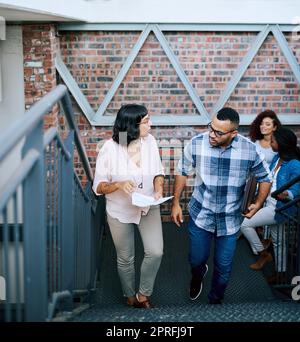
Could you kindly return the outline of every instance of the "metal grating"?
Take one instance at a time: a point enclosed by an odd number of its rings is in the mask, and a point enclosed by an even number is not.
[[[204,281],[203,293],[197,301],[191,302],[188,297],[188,288],[190,276],[188,260],[188,237],[186,228],[178,229],[171,223],[164,223],[164,236],[165,246],[163,260],[157,278],[152,300],[156,307],[151,310],[141,310],[130,308],[124,305],[116,267],[115,252],[109,232],[107,232],[102,251],[102,269],[100,277],[100,285],[97,304],[72,320],[77,321],[95,321],[116,322],[125,321],[129,322],[140,321],[165,321],[169,322],[190,321],[206,322],[217,321],[221,322],[234,321],[300,321],[300,308],[298,304],[291,302],[283,302],[275,298],[271,290],[265,281],[262,273],[249,270],[249,264],[253,262],[254,258],[251,254],[245,240],[239,241],[235,258],[231,280],[225,295],[224,305],[207,305],[207,295],[209,290],[212,272],[212,255],[209,261],[209,271]],[[137,255],[136,264],[140,265],[142,254],[141,242],[137,233],[136,240]]]

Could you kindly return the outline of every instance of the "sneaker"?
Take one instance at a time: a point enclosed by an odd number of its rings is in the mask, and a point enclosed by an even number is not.
[[[196,300],[199,296],[201,294],[203,285],[202,286],[203,279],[205,276],[208,270],[208,266],[209,265],[205,264],[205,271],[202,277],[197,277],[193,276],[190,285],[190,299],[192,300]]]

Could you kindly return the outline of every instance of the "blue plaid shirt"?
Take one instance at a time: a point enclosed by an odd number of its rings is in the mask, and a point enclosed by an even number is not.
[[[217,234],[217,236],[231,235],[237,232],[240,228],[243,217],[241,214],[241,208],[245,184],[250,172],[254,175],[258,182],[271,182],[270,172],[268,166],[263,157],[257,150],[255,144],[248,139],[238,134],[227,148],[213,147],[209,142],[209,137],[208,133],[198,135],[191,139],[185,148],[184,153],[178,164],[178,171],[180,175],[187,176],[196,173],[193,193],[189,205],[190,216],[198,227]]]

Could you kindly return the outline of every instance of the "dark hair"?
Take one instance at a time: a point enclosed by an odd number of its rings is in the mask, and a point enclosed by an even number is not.
[[[218,120],[219,120],[223,121],[228,120],[235,124],[238,128],[240,119],[239,118],[239,114],[233,109],[229,107],[225,107],[218,111],[218,112],[216,116]]]
[[[144,116],[145,117],[148,113],[148,112],[145,106],[134,104],[130,104],[126,105],[123,105],[119,110],[117,114],[113,128],[113,134],[112,139],[119,144],[128,146],[130,142],[139,138],[140,133],[139,128],[139,124]],[[127,141],[120,138],[120,132],[127,132]]]
[[[253,141],[259,140],[263,139],[263,135],[260,130],[260,126],[264,118],[269,118],[273,120],[273,123],[277,130],[280,126],[281,128],[281,123],[275,112],[271,110],[266,110],[257,115],[257,116],[252,123],[250,127],[249,138]]]
[[[293,131],[284,127],[279,127],[273,134],[276,141],[278,145],[278,153],[280,157],[281,158],[286,161],[293,160],[291,159],[296,159],[300,160],[300,149],[297,145],[297,137]]]

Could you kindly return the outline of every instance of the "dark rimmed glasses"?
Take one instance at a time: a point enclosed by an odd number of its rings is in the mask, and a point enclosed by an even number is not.
[[[236,128],[226,132],[224,132],[216,130],[212,127],[211,123],[210,122],[207,126],[209,130],[209,131],[214,133],[216,137],[220,137],[224,136],[229,133],[233,132],[237,130]]]

